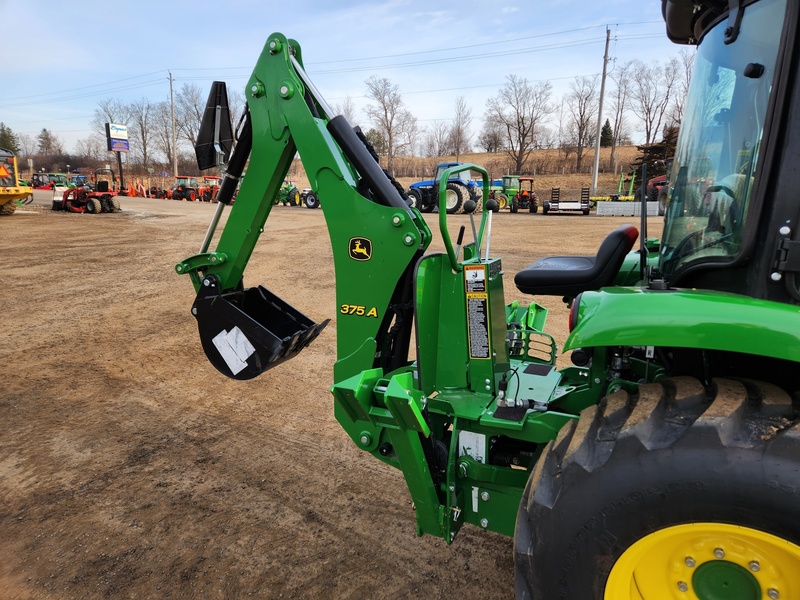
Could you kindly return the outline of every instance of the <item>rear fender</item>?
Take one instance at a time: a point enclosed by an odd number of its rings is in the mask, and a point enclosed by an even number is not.
[[[584,293],[580,296],[576,325],[565,343],[564,350],[595,347],[630,346],[684,347],[744,353],[800,362],[800,307],[737,295],[703,290],[668,290],[662,291],[619,287]]]

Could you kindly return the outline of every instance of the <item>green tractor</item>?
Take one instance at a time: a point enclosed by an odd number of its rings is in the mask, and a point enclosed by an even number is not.
[[[512,208],[514,200],[520,191],[520,179],[518,175],[504,175],[501,180],[501,185],[492,187],[488,197],[496,202],[495,212],[507,208]]]
[[[293,206],[291,207],[301,206],[301,195],[299,191],[292,180],[284,180],[274,200],[274,204],[281,204],[284,206]]]
[[[229,378],[250,379],[289,359],[311,344],[329,322],[316,323],[263,286],[245,287],[242,274],[268,218],[281,181],[298,151],[314,188],[324,199],[336,278],[336,360],[332,376],[333,414],[357,447],[403,472],[413,504],[417,531],[452,542],[463,525],[513,536],[517,594],[521,599],[800,599],[800,241],[797,155],[800,124],[794,104],[800,93],[799,4],[787,1],[662,0],[668,35],[675,41],[699,46],[669,184],[670,196],[661,239],[647,237],[646,220],[611,231],[593,256],[543,258],[515,275],[516,288],[532,297],[529,305],[504,300],[502,261],[490,253],[491,200],[476,215],[474,201],[466,202],[473,226],[469,240],[451,238],[445,202],[446,181],[462,167],[482,173],[484,198],[488,198],[488,176],[482,168],[465,164],[443,174],[440,181],[438,227],[445,252],[427,253],[433,234],[417,209],[408,205],[343,116],[335,115],[305,73],[299,44],[277,33],[270,36],[246,87],[247,110],[219,195],[219,205],[200,252],[175,265],[178,273],[190,275],[197,296],[192,307],[204,351],[214,367]],[[570,306],[569,366],[556,368],[556,343],[545,331],[546,309],[534,301],[535,296],[564,297]],[[208,247],[248,159],[251,163],[216,247]],[[713,165],[713,182],[691,172],[698,161]]]

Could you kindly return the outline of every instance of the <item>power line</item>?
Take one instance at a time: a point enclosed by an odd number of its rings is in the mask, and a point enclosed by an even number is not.
[[[166,68],[161,70],[153,72],[112,81],[84,86],[76,88],[62,90],[58,93],[74,92],[101,86],[111,85],[145,77],[147,77],[161,73],[166,72]],[[52,95],[51,93],[47,94],[38,94],[26,96],[2,98],[3,101],[13,101],[39,98]]]
[[[533,53],[541,51],[569,48],[599,43],[603,41],[599,38],[597,39],[560,43],[543,46],[501,51],[490,53],[485,53],[454,57],[408,62],[338,69],[323,71],[310,70],[309,73],[317,75],[368,71],[380,69],[404,68],[411,67],[460,62],[471,60],[479,60],[504,56]]]

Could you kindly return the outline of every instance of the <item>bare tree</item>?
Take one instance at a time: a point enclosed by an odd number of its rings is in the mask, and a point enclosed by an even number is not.
[[[398,134],[395,140],[395,154],[406,156],[413,155],[419,139],[420,131],[416,117],[409,110],[403,110],[399,113],[398,126]]]
[[[531,86],[527,79],[512,75],[508,75],[506,84],[498,91],[498,96],[487,101],[486,118],[495,120],[502,126],[508,146],[507,152],[510,158],[514,161],[516,172],[522,172],[525,163],[534,146],[536,128],[553,109],[550,103],[552,88],[550,81]]]
[[[107,147],[105,136],[95,132],[85,138],[81,139],[76,142],[76,153],[84,162],[92,162],[101,160],[106,157]]]
[[[682,120],[685,107],[685,101],[688,96],[689,88],[693,70],[695,54],[694,50],[687,48],[681,48],[678,58],[672,58],[677,75],[676,80],[676,90],[670,116],[673,125],[679,126]]]
[[[91,128],[105,137],[105,123],[114,123],[127,126],[129,123],[129,107],[118,99],[108,98],[99,102],[92,119],[90,123]]]
[[[599,79],[597,75],[576,77],[570,85],[570,91],[566,97],[565,102],[571,118],[568,125],[571,141],[576,150],[576,170],[580,172],[585,148],[590,145],[596,132],[593,127],[598,103],[597,88]]]
[[[470,151],[470,144],[471,134],[469,128],[472,119],[471,115],[472,111],[467,105],[465,98],[460,96],[456,99],[455,106],[455,114],[449,136],[452,147],[457,161],[460,161],[460,153]]]
[[[243,114],[246,103],[246,99],[243,93],[238,88],[228,89],[228,101],[232,124],[235,129],[239,121]]]
[[[195,145],[204,113],[207,97],[198,85],[184,83],[176,96],[176,126],[182,137],[193,147]]]
[[[28,157],[32,156],[35,152],[37,144],[33,137],[27,134],[18,134],[16,137],[20,153],[21,156]]]
[[[443,120],[435,120],[432,126],[427,132],[425,139],[425,155],[429,157],[439,157],[447,154],[448,137],[450,128],[448,122]]]
[[[141,100],[130,103],[128,107],[128,112],[130,116],[129,132],[132,149],[143,165],[147,166],[151,161],[150,151],[152,131],[152,126],[151,122],[154,117],[154,107],[147,98],[142,98]]]
[[[173,147],[171,109],[170,103],[165,101],[154,105],[153,118],[153,138],[155,146],[164,156],[167,164],[173,165],[173,156],[176,151]]]
[[[626,123],[625,116],[628,106],[630,91],[630,80],[632,67],[630,62],[622,65],[616,65],[609,75],[614,83],[614,87],[610,94],[610,108],[613,113],[613,121],[612,125],[613,135],[613,139],[611,147],[610,160],[612,169],[616,170],[617,164],[617,160],[616,149],[620,142],[626,135]]]
[[[337,113],[341,115],[354,127],[358,124],[356,116],[356,108],[352,98],[348,94],[341,104],[336,104],[333,108]]]
[[[495,153],[503,149],[503,144],[504,132],[503,125],[496,119],[487,116],[480,134],[479,133],[478,142],[483,149],[488,153]]]
[[[403,140],[404,127],[416,126],[416,121],[405,107],[397,85],[391,83],[389,79],[373,76],[365,81],[367,88],[367,97],[378,105],[369,104],[364,111],[386,141],[387,155],[387,172],[393,176],[393,160],[399,146],[407,146],[409,142],[408,136]]]
[[[676,65],[668,63],[664,67],[655,62],[649,66],[638,60],[634,60],[632,67],[631,94],[631,109],[642,122],[645,132],[645,144],[648,145],[655,141],[656,135],[660,131],[672,97],[677,76]]]

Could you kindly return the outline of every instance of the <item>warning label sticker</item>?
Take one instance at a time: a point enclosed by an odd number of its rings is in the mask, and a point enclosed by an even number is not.
[[[486,281],[485,270],[482,265],[469,265],[464,267],[465,281],[466,292],[481,292],[486,291]]]
[[[486,359],[490,358],[489,338],[488,329],[488,293],[481,293],[473,292],[467,294],[467,315],[469,338],[470,358]]]

